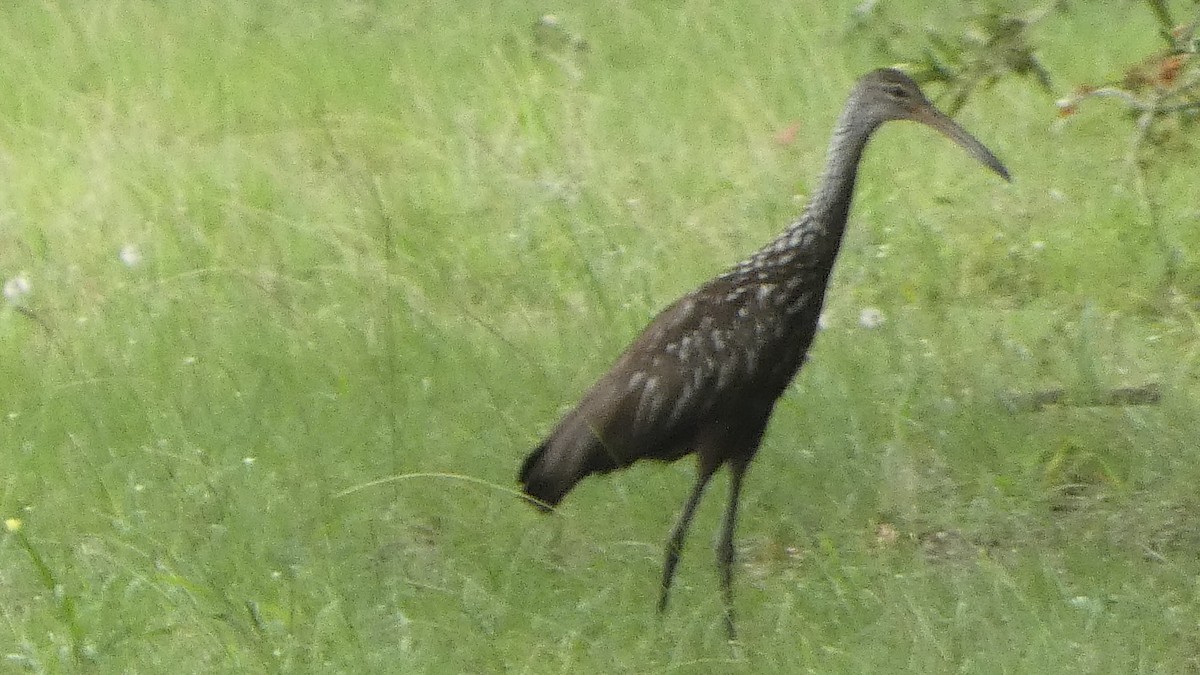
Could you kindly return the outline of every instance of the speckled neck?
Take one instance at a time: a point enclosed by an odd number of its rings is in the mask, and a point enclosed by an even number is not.
[[[857,115],[859,96],[857,90],[849,99],[836,125],[828,151],[825,170],[816,191],[802,215],[770,243],[734,267],[726,276],[741,276],[772,268],[801,266],[807,269],[828,270],[832,268],[846,224],[856,179],[858,165],[868,140],[881,123]]]

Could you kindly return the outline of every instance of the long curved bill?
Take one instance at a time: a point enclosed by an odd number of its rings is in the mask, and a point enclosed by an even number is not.
[[[1006,180],[1011,182],[1009,172],[996,156],[981,143],[949,117],[931,105],[925,105],[913,112],[913,120],[927,125],[940,132],[963,148],[975,158]]]

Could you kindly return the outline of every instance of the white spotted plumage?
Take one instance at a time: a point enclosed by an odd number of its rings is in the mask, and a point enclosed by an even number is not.
[[[845,229],[859,161],[870,136],[879,125],[892,119],[910,119],[931,125],[965,148],[986,165],[1007,179],[1007,171],[986,148],[932,106],[912,80],[896,70],[881,69],[864,76],[853,90],[835,128],[822,181],[801,217],[758,251],[662,311],[629,346],[611,370],[597,381],[522,465],[519,478],[527,495],[543,508],[553,507],[583,477],[624,467],[642,459],[674,460],[691,453],[697,455],[699,471],[692,492],[668,541],[659,604],[664,609],[683,539],[707,482],[726,463],[731,469],[731,491],[718,548],[727,632],[733,638],[732,595],[733,530],[742,478],[758,448],[776,402],[800,367],[816,331],[828,281]]]

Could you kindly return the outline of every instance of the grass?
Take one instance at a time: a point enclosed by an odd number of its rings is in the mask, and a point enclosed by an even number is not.
[[[588,5],[337,3],[301,10],[288,3],[156,3],[122,0],[101,5],[15,3],[0,12],[0,278],[26,278],[30,291],[0,308],[0,511],[12,530],[0,536],[0,653],[14,671],[181,672],[1194,672],[1200,669],[1196,499],[1198,218],[1187,153],[1168,154],[1158,168],[1159,221],[1153,224],[1123,162],[1130,124],[1112,110],[1091,107],[1062,127],[1047,94],[1013,81],[976,97],[959,118],[1007,163],[1016,180],[1007,187],[923,128],[897,124],[872,141],[813,359],[781,404],[747,486],[739,533],[738,607],[743,644],[724,643],[708,534],[716,529],[724,482],[702,506],[668,615],[652,615],[663,538],[690,483],[690,465],[649,465],[582,484],[555,518],[540,517],[510,493],[520,459],[657,309],[766,241],[797,213],[819,174],[829,129],[855,76],[880,64],[865,39],[847,33],[852,3]],[[1062,87],[1109,78],[1157,45],[1143,7],[1078,5],[1039,28],[1045,59]],[[1063,386],[1074,394],[1150,381],[1164,388],[1159,406],[1007,412],[1001,394]],[[584,52],[535,45],[534,20],[549,9],[589,44]],[[861,308],[877,307],[887,320],[874,331],[857,325]],[[773,139],[795,121],[793,143]]]

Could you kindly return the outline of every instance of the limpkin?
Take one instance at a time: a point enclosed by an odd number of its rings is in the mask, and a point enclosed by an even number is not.
[[[932,105],[912,79],[895,69],[878,69],[862,77],[852,91],[835,128],[822,181],[802,215],[770,243],[723,274],[688,293],[659,313],[525,461],[518,476],[528,500],[548,512],[585,476],[625,467],[640,459],[672,461],[695,452],[699,464],[696,480],[668,539],[657,608],[660,614],[665,608],[687,530],[707,484],[719,468],[727,464],[731,472],[730,492],[716,549],[726,632],[734,638],[732,571],[734,557],[733,536],[744,475],[759,446],[775,404],[801,366],[815,334],[827,286],[845,228],[860,158],[872,133],[885,121],[910,120],[925,124],[945,135],[1007,181],[1007,168],[975,138]]]

